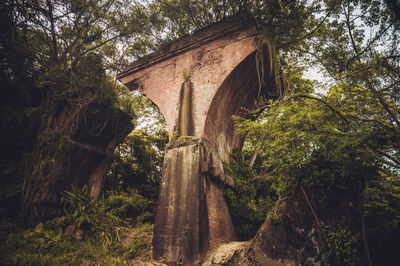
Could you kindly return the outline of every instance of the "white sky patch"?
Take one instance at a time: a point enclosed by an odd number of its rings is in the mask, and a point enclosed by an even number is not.
[[[320,68],[315,66],[314,66],[309,68],[303,73],[303,77],[307,79],[314,80],[321,82],[328,82],[331,80],[324,76]]]
[[[323,72],[322,68],[317,66],[313,66],[308,68],[307,69],[307,70],[303,72],[303,78],[312,80],[314,83],[315,93],[318,94],[326,95],[327,91],[327,88],[331,87],[335,82],[332,78],[327,77]]]
[[[159,115],[155,110],[156,109],[160,109],[155,105],[152,107],[145,107],[145,109],[141,111],[141,115],[137,118],[135,130],[140,130],[149,134],[154,135],[161,129],[163,129],[167,130],[167,129],[163,115],[160,110],[161,115],[161,118]],[[135,91],[131,91],[133,97],[145,97],[137,90],[133,90]],[[159,119],[163,120],[164,121],[160,123]]]

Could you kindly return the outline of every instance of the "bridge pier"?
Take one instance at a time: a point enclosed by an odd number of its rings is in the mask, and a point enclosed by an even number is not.
[[[117,76],[120,81],[133,91],[137,89],[159,107],[166,120],[170,141],[166,149],[158,206],[155,219],[152,257],[156,260],[162,259],[170,265],[180,262],[187,265],[199,260],[206,252],[222,242],[234,240],[235,234],[227,205],[223,196],[223,185],[233,185],[233,180],[224,174],[222,162],[227,162],[232,149],[242,145],[242,138],[234,134],[234,124],[231,117],[240,113],[242,107],[249,108],[261,97],[265,99],[277,98],[282,81],[274,66],[274,58],[270,48],[262,43],[262,39],[257,32],[254,21],[237,16],[216,23],[170,44],[163,49],[147,56],[129,66]]]
[[[185,138],[178,140],[174,140],[169,143],[165,155],[159,202],[156,215],[153,243],[153,258],[157,260],[161,258],[166,262],[172,264],[179,261],[187,263],[197,261],[201,255],[205,254],[209,248],[221,242],[235,240],[235,234],[228,208],[223,196],[223,181],[233,184],[232,180],[221,173],[221,169],[216,170],[218,166],[213,165],[212,156],[204,142],[201,138]]]

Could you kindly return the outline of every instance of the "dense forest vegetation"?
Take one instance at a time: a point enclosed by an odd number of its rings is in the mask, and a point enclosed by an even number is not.
[[[150,260],[150,240],[165,147],[168,137],[162,115],[148,100],[136,93],[132,94],[115,80],[115,75],[127,64],[173,40],[191,33],[221,19],[238,13],[255,18],[259,29],[274,48],[287,85],[284,97],[275,101],[259,100],[251,110],[244,110],[246,117],[235,117],[237,132],[245,137],[243,148],[235,151],[225,170],[235,181],[235,188],[226,188],[225,194],[239,240],[251,240],[266,219],[275,219],[273,208],[280,199],[298,189],[318,202],[320,207],[315,215],[323,231],[330,250],[329,265],[397,265],[397,254],[400,249],[400,4],[394,0],[331,0],[315,1],[267,0],[253,1],[211,0],[207,1],[179,0],[132,1],[126,0],[3,0],[0,4],[0,111],[0,140],[1,146],[0,169],[0,264],[10,265],[104,264],[125,264]],[[127,113],[134,129],[116,148],[100,193],[94,197],[92,183],[65,176],[75,173],[69,164],[71,153],[78,141],[95,145],[108,145],[116,135],[115,130],[126,118]],[[322,78],[315,80],[307,79],[303,73],[318,72]]]

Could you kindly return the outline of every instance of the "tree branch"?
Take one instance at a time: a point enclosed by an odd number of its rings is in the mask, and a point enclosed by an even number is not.
[[[325,21],[330,15],[334,9],[336,5],[337,0],[335,0],[332,6],[328,11],[325,16],[316,27],[299,39],[302,40],[303,40],[314,34],[322,25]]]
[[[257,145],[254,149],[252,154],[249,160],[248,167],[251,168],[252,168],[257,157],[259,149],[260,149],[260,145]]]
[[[54,62],[58,62],[58,55],[57,42],[55,28],[55,21],[53,15],[53,7],[51,1],[52,0],[47,0],[48,10],[48,14],[50,22],[51,31],[52,47],[52,57]]]
[[[400,127],[400,122],[392,111],[389,106],[383,98],[380,92],[376,90],[371,82],[368,79],[367,84],[369,88],[373,93],[375,97],[377,97],[378,100],[381,105],[385,110],[394,123],[396,123],[397,127]]]
[[[351,27],[350,16],[350,2],[351,1],[347,0],[347,10],[346,12],[345,8],[343,4],[343,11],[345,15],[347,28],[348,29],[348,33],[352,44],[353,49],[355,53],[356,54],[360,53],[359,52],[354,40]]]
[[[320,98],[309,95],[303,94],[295,94],[288,98],[288,100],[293,99],[297,97],[306,98],[310,99],[315,100],[322,103],[326,106],[332,111],[336,114],[344,121],[348,124],[350,124],[350,123],[338,110],[333,107],[328,103]]]

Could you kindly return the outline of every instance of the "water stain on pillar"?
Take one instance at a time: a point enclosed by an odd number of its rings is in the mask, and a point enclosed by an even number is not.
[[[234,240],[235,234],[228,208],[223,195],[223,186],[233,186],[233,179],[224,174],[223,161],[229,160],[229,155],[233,148],[240,146],[241,138],[234,133],[234,124],[231,117],[238,114],[242,107],[249,108],[254,100],[262,96],[268,99],[274,98],[277,90],[276,81],[279,75],[267,75],[276,72],[271,69],[273,56],[269,54],[257,62],[260,39],[254,20],[239,16],[223,20],[176,41],[134,63],[117,76],[120,81],[133,91],[137,89],[158,106],[165,118],[170,139],[165,152],[163,172],[154,228],[152,258],[163,261],[169,265],[183,264],[190,265],[201,262],[207,252],[221,243]],[[183,80],[180,75],[183,69]]]
[[[180,103],[178,123],[177,122],[178,128],[178,135],[181,136],[193,136],[194,134],[194,130],[192,110],[192,84],[191,82],[190,77],[186,77],[186,78],[181,87],[180,98]]]

